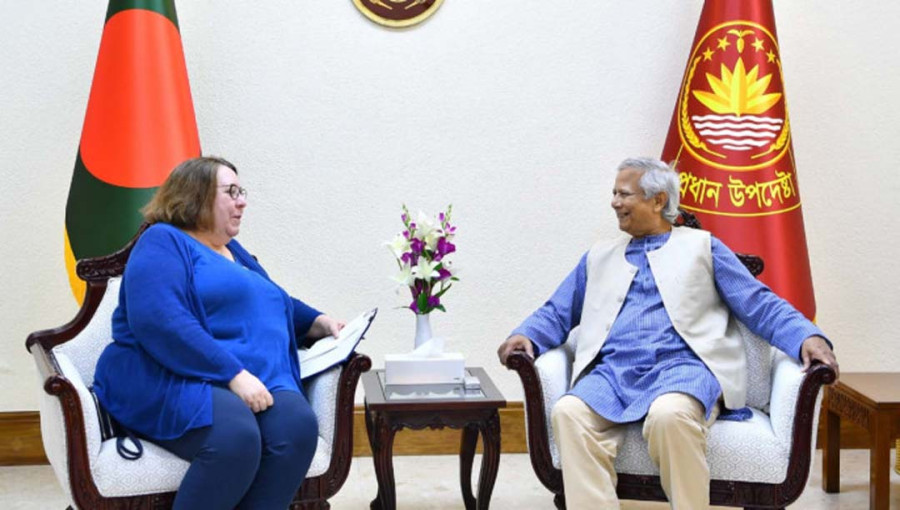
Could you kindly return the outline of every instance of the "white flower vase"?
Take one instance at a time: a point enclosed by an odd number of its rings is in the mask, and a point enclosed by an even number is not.
[[[430,314],[416,314],[415,348],[417,348],[432,338],[432,333],[430,323]]]

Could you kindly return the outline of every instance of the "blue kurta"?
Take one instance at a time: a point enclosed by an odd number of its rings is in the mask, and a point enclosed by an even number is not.
[[[646,253],[661,248],[669,239],[670,233],[632,239],[626,249],[626,260],[638,269],[621,309],[598,356],[600,360],[587,375],[578,380],[569,393],[581,399],[600,415],[616,424],[642,420],[655,398],[665,393],[679,392],[691,395],[704,405],[708,419],[721,393],[721,387],[713,374],[674,329],[652,274]],[[711,242],[714,277],[719,294],[732,313],[752,331],[794,358],[799,360],[801,343],[811,335],[822,335],[821,331],[786,302],[750,274],[734,253],[713,236]],[[587,282],[587,253],[549,300],[512,332],[532,339],[537,355],[561,344],[580,322]],[[741,412],[729,418],[749,418],[749,413]]]
[[[245,368],[252,372],[253,359],[243,359],[242,351],[253,351],[251,346],[233,350],[215,335],[207,308],[213,293],[209,286],[204,293],[198,288],[205,279],[202,268],[211,251],[177,228],[166,224],[156,224],[147,229],[136,244],[127,264],[119,295],[119,304],[112,316],[113,341],[99,357],[95,374],[94,390],[102,405],[124,426],[152,439],[171,439],[179,437],[188,430],[209,425],[212,420],[211,383],[225,387],[236,374]],[[285,351],[275,357],[287,356],[293,388],[300,388],[299,364],[296,356],[297,338],[305,335],[320,312],[289,296],[271,281],[265,271],[237,241],[233,240],[227,245],[235,259],[235,268],[253,273],[273,286],[282,299],[278,308],[288,340]],[[245,331],[257,329],[256,317],[248,313],[234,319],[235,323],[243,320]],[[246,302],[244,292],[230,294],[235,303],[230,310],[236,314]],[[274,316],[270,314],[262,331],[271,331]],[[263,301],[274,302],[270,293]]]

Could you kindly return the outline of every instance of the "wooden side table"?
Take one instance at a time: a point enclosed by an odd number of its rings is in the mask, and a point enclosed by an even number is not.
[[[462,429],[460,453],[460,480],[463,499],[467,510],[488,508],[499,465],[500,445],[500,426],[498,409],[506,406],[505,399],[482,368],[474,367],[465,369],[480,380],[481,390],[466,390],[460,385],[407,385],[385,386],[383,370],[375,370],[362,374],[362,380],[365,392],[365,417],[378,485],[378,494],[369,506],[374,510],[395,510],[396,504],[392,455],[393,440],[396,432],[404,428],[416,430],[445,428]],[[477,497],[473,496],[471,485],[472,466],[479,432],[483,442],[483,453]]]
[[[840,419],[845,418],[869,431],[870,439],[870,509],[885,510],[889,509],[890,487],[890,451],[892,440],[900,436],[900,373],[842,373],[836,385],[825,387],[823,407],[826,411],[825,422],[825,443],[823,447],[823,487],[826,492],[835,493],[840,491],[839,469],[840,449]]]

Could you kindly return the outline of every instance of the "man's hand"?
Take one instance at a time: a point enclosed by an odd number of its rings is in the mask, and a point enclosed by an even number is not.
[[[273,397],[262,382],[254,375],[244,369],[235,376],[228,384],[229,389],[239,397],[255,414],[264,411],[274,404]]]
[[[839,366],[832,350],[822,336],[815,335],[805,339],[801,347],[801,357],[803,364],[803,372],[807,371],[814,360],[818,361],[834,369],[835,373],[839,378]]]
[[[527,337],[520,335],[513,335],[503,342],[498,349],[498,355],[501,363],[505,366],[508,356],[514,351],[524,351],[529,357],[534,358],[533,344]]]
[[[341,330],[346,326],[345,322],[337,320],[325,314],[317,316],[310,328],[306,336],[309,339],[317,340],[330,335],[331,336],[338,337]]]

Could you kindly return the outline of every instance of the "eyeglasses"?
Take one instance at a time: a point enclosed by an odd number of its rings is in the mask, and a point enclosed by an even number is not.
[[[238,198],[242,198],[246,199],[247,195],[247,191],[245,188],[241,187],[236,184],[232,184],[228,185],[222,185],[217,188],[227,188],[227,193],[233,200],[237,200]]]

